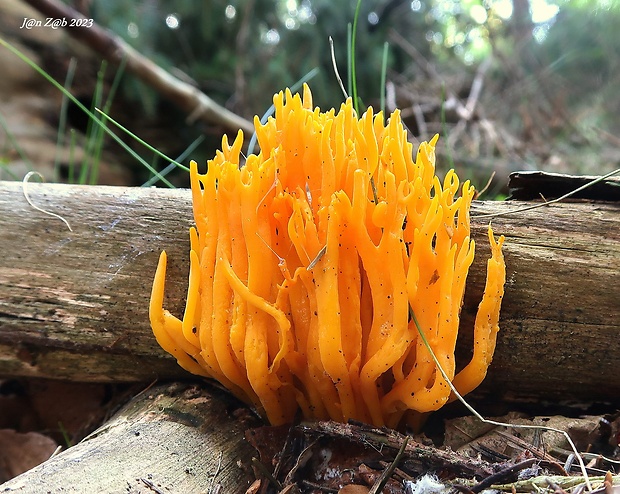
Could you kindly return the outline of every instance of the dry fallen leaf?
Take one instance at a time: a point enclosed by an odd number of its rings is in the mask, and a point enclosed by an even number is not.
[[[368,494],[369,490],[369,488],[363,485],[349,484],[349,485],[342,487],[338,492],[338,494]]]
[[[523,450],[522,444],[529,444],[533,448],[548,452],[556,450],[566,450],[571,449],[562,435],[552,431],[546,431],[522,429],[504,432],[504,428],[482,423],[474,417],[468,416],[447,421],[444,445],[473,456],[477,454],[481,447],[514,458]],[[530,418],[518,413],[511,413],[496,420],[512,424],[543,426],[567,431],[579,449],[583,451],[587,450],[589,445],[593,444],[600,435],[600,427],[601,417],[593,416],[585,416],[581,418],[569,418],[561,416],[539,417]],[[513,443],[507,439],[506,433],[516,436],[517,440]]]
[[[10,429],[2,429],[0,432],[0,484],[30,469],[47,460],[55,450],[57,445],[53,440],[48,437],[38,433],[33,432],[25,433],[19,433]]]

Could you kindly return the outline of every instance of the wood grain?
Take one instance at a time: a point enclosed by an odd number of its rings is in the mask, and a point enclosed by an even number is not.
[[[147,312],[151,284],[160,251],[165,248],[169,258],[166,307],[175,315],[182,315],[188,272],[188,228],[193,224],[189,190],[180,190],[29,184],[29,194],[35,205],[64,216],[74,228],[71,233],[61,221],[32,209],[24,199],[21,183],[0,181],[0,375],[46,377],[84,381],[146,381],[156,378],[178,378],[186,375],[156,343],[150,329]],[[620,273],[620,206],[613,203],[573,202],[492,218],[495,233],[506,235],[507,284],[500,323],[501,329],[493,365],[478,394],[498,400],[581,400],[620,403]],[[518,202],[476,202],[472,208],[472,231],[477,244],[476,260],[471,268],[463,308],[457,355],[465,363],[471,344],[471,326],[483,289],[489,250],[485,232],[490,218],[475,216],[512,211],[525,204]]]

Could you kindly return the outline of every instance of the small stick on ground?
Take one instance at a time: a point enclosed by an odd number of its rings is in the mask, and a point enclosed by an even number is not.
[[[405,437],[405,438],[394,460],[383,472],[377,479],[372,487],[369,492],[369,494],[379,494],[389,479],[392,475],[397,466],[403,457],[410,437]]]

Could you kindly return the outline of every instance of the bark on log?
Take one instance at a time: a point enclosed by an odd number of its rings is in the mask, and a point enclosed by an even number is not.
[[[1,485],[0,491],[4,493],[37,494],[44,492],[99,493],[179,492],[200,494],[208,492],[243,493],[254,479],[250,466],[255,450],[244,438],[244,429],[256,426],[256,420],[248,414],[245,421],[231,415],[238,403],[222,392],[202,386],[173,384],[150,389],[135,398],[108,422],[80,443],[53,457],[48,461]]]
[[[29,184],[29,194],[35,205],[64,216],[74,228],[72,233],[60,221],[30,208],[23,195],[21,183],[0,182],[0,347],[0,375],[46,377],[84,381],[135,381],[185,376],[184,372],[159,348],[150,331],[147,309],[152,279],[160,250],[167,249],[169,259],[166,307],[179,317],[183,312],[188,272],[188,229],[192,222],[190,192],[177,190]],[[610,401],[620,405],[620,338],[620,288],[618,266],[620,255],[620,206],[612,203],[564,203],[491,219],[496,233],[507,236],[504,250],[507,266],[507,282],[500,324],[501,330],[493,364],[479,394],[499,399]],[[487,217],[476,219],[476,215],[513,211],[524,203],[476,202],[472,209],[472,231],[477,243],[477,255],[469,275],[458,347],[465,359],[471,345],[471,326],[482,294],[489,251],[486,236]]]

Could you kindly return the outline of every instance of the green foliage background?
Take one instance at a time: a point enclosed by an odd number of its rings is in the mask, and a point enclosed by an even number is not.
[[[441,132],[457,167],[474,167],[470,174],[488,177],[499,159],[507,168],[544,168],[550,162],[560,171],[602,173],[618,164],[615,136],[619,130],[617,85],[620,80],[620,38],[616,33],[620,20],[620,4],[613,0],[465,0],[403,0],[363,1],[357,38],[357,77],[359,93],[365,104],[378,106],[381,93],[380,70],[384,42],[389,41],[388,79],[395,89],[395,102],[400,108],[422,106],[429,132]],[[133,2],[110,0],[92,3],[92,15],[98,23],[111,29],[172,73],[184,73],[208,95],[246,118],[263,114],[270,105],[273,93],[291,85],[313,68],[321,69],[311,83],[316,104],[325,108],[339,105],[343,98],[332,68],[328,38],[333,37],[339,70],[346,84],[347,64],[347,26],[353,19],[357,0],[141,0]],[[200,133],[210,136],[199,155],[206,160],[218,144],[222,129],[184,128],[184,116],[167,107],[157,94],[127,76],[123,87],[124,97],[137,103],[148,118],[165,112],[180,139],[189,141]],[[476,115],[451,142],[448,138],[462,119],[447,106],[438,111],[450,93],[464,103],[470,94],[478,66],[491,56],[490,69],[483,75],[484,87],[477,101]],[[419,123],[408,113],[406,117],[414,141],[420,135]],[[418,53],[417,59],[404,47],[392,41],[396,32]],[[536,21],[534,11],[543,10],[557,12],[545,21]],[[172,15],[179,25],[175,30],[166,25],[166,18]],[[501,15],[508,6],[513,15]]]

